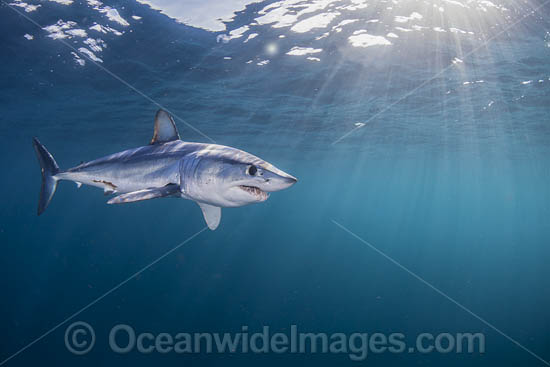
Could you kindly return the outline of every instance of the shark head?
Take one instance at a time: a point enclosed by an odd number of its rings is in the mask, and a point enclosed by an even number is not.
[[[235,203],[241,203],[244,205],[251,203],[264,201],[268,199],[270,192],[280,191],[289,187],[296,183],[297,179],[272,165],[264,161],[252,160],[227,162],[222,175],[224,180],[225,192],[227,199]]]
[[[269,163],[249,153],[233,148],[216,145],[210,145],[194,153],[192,159],[186,158],[181,168],[182,186],[184,194],[195,201],[222,207],[236,207],[268,200],[269,193],[285,189],[297,182],[296,178],[281,170]]]

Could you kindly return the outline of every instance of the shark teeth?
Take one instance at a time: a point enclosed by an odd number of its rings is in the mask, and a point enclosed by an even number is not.
[[[240,185],[239,187],[243,190],[247,192],[252,195],[256,196],[259,200],[263,201],[267,199],[269,195],[267,193],[256,187],[250,186]]]

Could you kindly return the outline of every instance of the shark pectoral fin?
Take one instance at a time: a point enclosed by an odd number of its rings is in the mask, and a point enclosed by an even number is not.
[[[109,200],[106,204],[117,204],[133,202],[147,200],[156,198],[174,196],[180,193],[179,185],[173,184],[169,184],[165,186],[160,188],[155,188],[140,190],[124,194],[119,195]]]
[[[205,220],[209,229],[214,230],[218,227],[221,219],[221,208],[219,207],[197,202],[201,209]]]
[[[179,134],[172,116],[165,111],[161,109],[156,113],[154,127],[154,134],[150,144],[159,144],[175,140],[179,140],[180,138]]]

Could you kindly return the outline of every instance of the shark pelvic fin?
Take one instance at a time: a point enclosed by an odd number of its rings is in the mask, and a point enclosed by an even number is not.
[[[201,209],[205,220],[210,230],[215,230],[218,226],[220,222],[221,218],[221,208],[216,206],[211,205],[197,202]]]
[[[159,144],[180,139],[175,123],[171,115],[165,111],[161,109],[156,112],[154,127],[154,132],[153,137],[150,144]]]
[[[119,204],[140,201],[158,198],[165,197],[175,196],[180,193],[179,185],[173,184],[169,184],[160,188],[153,188],[141,190],[136,191],[119,195],[109,200],[106,204]]]

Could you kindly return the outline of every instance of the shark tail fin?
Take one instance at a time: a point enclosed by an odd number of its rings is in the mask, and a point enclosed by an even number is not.
[[[42,176],[42,182],[38,207],[38,215],[43,213],[50,202],[56,190],[58,179],[54,176],[59,172],[59,168],[53,157],[41,143],[37,138],[33,138],[33,144],[41,168]]]

